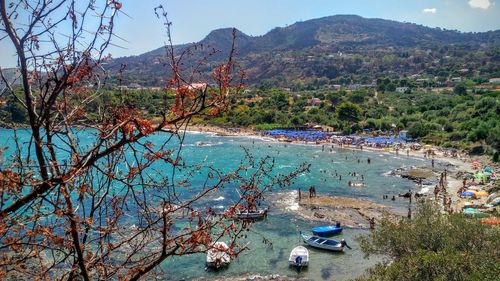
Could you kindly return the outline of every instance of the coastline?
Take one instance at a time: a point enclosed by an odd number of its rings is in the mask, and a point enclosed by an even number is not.
[[[449,206],[453,212],[461,211],[466,201],[458,196],[458,192],[462,187],[462,180],[461,175],[473,170],[472,160],[480,160],[481,162],[491,166],[498,166],[490,161],[486,156],[481,156],[471,157],[463,155],[459,155],[455,158],[448,155],[444,155],[443,148],[432,146],[419,150],[398,151],[391,148],[379,148],[364,146],[361,149],[353,145],[345,145],[340,146],[336,144],[328,142],[300,142],[291,142],[286,145],[297,145],[318,146],[331,145],[337,149],[344,149],[354,151],[366,151],[379,154],[388,155],[394,155],[405,156],[417,159],[426,159],[430,162],[435,161],[446,167],[447,175],[445,182],[446,191],[439,194],[440,199],[438,203],[446,210],[442,197],[446,197],[451,199],[451,203]],[[206,133],[215,134],[222,137],[243,137],[258,138],[262,140],[280,143],[278,139],[264,136],[258,131],[248,128],[227,129],[219,126],[201,125],[188,125],[186,132]],[[433,154],[429,157],[425,157],[423,151],[425,150],[432,150]],[[440,173],[437,168],[432,168],[435,175]],[[439,177],[434,181],[439,182]],[[429,194],[429,198],[433,197]]]

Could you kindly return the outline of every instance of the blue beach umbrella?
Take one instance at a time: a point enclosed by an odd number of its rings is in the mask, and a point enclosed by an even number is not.
[[[459,195],[462,197],[471,197],[475,195],[473,192],[465,191],[467,192],[463,192]]]

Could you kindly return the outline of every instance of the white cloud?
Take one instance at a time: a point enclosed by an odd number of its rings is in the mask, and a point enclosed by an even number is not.
[[[437,9],[435,8],[425,8],[424,10],[423,8],[423,13],[437,14],[435,13],[437,13]]]
[[[469,4],[470,7],[475,8],[485,9],[485,10],[494,5],[494,3],[489,0],[469,0],[468,4]]]

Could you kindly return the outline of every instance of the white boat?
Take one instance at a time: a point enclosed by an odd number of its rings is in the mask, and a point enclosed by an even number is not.
[[[289,264],[293,266],[304,267],[304,266],[308,266],[309,260],[309,252],[306,247],[301,246],[297,246],[291,251],[289,259]]]
[[[211,244],[210,244],[206,257],[206,263],[207,267],[220,268],[226,266],[231,262],[231,258],[229,253],[229,249],[228,245],[224,242],[216,242]]]
[[[321,237],[304,234],[301,233],[301,236],[304,242],[313,247],[314,247],[327,250],[334,251],[342,252],[344,250],[344,246],[348,247],[344,240],[340,241],[335,240]]]
[[[262,218],[267,215],[268,208],[265,209],[257,210],[244,210],[242,211],[238,209],[235,210],[235,216],[240,219],[257,219]]]

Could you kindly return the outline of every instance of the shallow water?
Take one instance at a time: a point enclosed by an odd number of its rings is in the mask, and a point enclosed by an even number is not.
[[[390,206],[397,212],[404,214],[408,203],[404,200],[383,200],[381,196],[403,193],[415,187],[414,183],[402,178],[388,176],[388,172],[396,168],[412,166],[431,165],[423,159],[416,159],[379,152],[352,151],[335,147],[331,152],[331,145],[327,145],[323,151],[321,146],[275,143],[254,138],[240,137],[219,137],[212,135],[188,133],[181,154],[189,164],[211,165],[227,172],[239,166],[244,153],[240,146],[246,147],[257,158],[269,155],[276,158],[276,172],[285,173],[290,171],[301,162],[311,163],[311,172],[302,176],[296,180],[291,189],[301,189],[304,193],[310,185],[315,185],[318,194],[363,198]],[[169,274],[166,278],[176,280],[183,278],[188,279],[197,277],[226,276],[247,273],[262,274],[298,275],[316,280],[346,280],[358,276],[375,263],[377,259],[366,260],[354,239],[357,236],[366,234],[366,230],[354,229],[345,229],[342,235],[335,237],[345,239],[353,249],[341,254],[327,252],[310,248],[310,268],[299,273],[288,267],[288,255],[295,246],[303,244],[299,239],[299,230],[307,231],[317,223],[294,218],[271,208],[268,218],[255,224],[253,231],[247,238],[250,249],[239,256],[227,269],[219,271],[204,271],[205,256],[201,254],[170,259],[162,265]],[[209,199],[200,205],[215,207],[221,210],[238,198],[238,193],[230,187],[211,195]],[[0,129],[0,147],[9,146],[3,157],[8,160],[14,151],[13,130]],[[349,176],[350,171],[364,175],[365,188],[350,188],[347,184],[349,180],[359,182],[360,178]],[[190,186],[185,188],[185,192],[192,192],[202,183],[207,174],[200,173],[193,178]],[[80,143],[90,145],[91,132],[83,131],[78,134]],[[27,143],[29,132],[21,130],[17,132],[21,142]],[[160,143],[164,136],[156,135],[148,138],[155,144]],[[272,241],[272,247],[261,242],[263,237]],[[335,173],[342,175],[342,181],[336,177]],[[372,164],[366,163],[369,157]]]
[[[163,265],[171,274],[166,278],[176,280],[183,278],[188,279],[198,277],[215,277],[236,275],[248,273],[266,275],[274,274],[305,277],[314,280],[348,280],[357,276],[381,259],[374,258],[365,260],[354,237],[368,233],[366,230],[354,229],[345,229],[342,234],[333,238],[338,239],[345,238],[353,250],[346,249],[344,253],[335,253],[313,248],[307,246],[310,252],[310,266],[298,272],[295,268],[288,267],[288,257],[294,246],[303,245],[299,238],[299,230],[307,230],[316,224],[308,222],[286,215],[274,216],[272,211],[267,218],[254,224],[253,232],[243,242],[249,242],[249,250],[243,253],[225,269],[217,271],[204,271],[204,265],[205,255],[196,255],[171,259]],[[272,241],[272,245],[262,244],[262,236]]]

